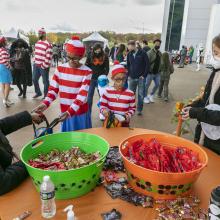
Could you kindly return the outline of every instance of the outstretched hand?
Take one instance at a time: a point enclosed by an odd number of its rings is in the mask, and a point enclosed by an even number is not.
[[[32,121],[37,124],[41,124],[39,123],[43,122],[43,119],[40,114],[35,113],[31,113]]]
[[[42,103],[43,104],[41,104],[31,111],[37,113],[41,113],[45,111],[47,108],[47,106],[46,105]]]
[[[61,123],[62,122],[64,121],[69,117],[70,117],[69,113],[68,112],[64,112],[59,118]]]

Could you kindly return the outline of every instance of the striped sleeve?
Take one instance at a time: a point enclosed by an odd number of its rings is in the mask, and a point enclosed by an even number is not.
[[[57,68],[50,83],[50,85],[48,89],[48,93],[46,97],[43,102],[48,108],[52,102],[57,98],[59,91],[59,72]]]
[[[52,57],[52,48],[51,44],[48,44],[48,48],[47,46],[44,62],[42,63],[42,67],[45,69],[49,68],[51,63]]]
[[[84,77],[82,83],[81,88],[80,88],[75,100],[73,102],[67,111],[70,115],[71,116],[72,116],[79,110],[80,106],[86,103],[87,101],[89,88],[92,75],[92,73],[90,70],[89,73],[85,76]]]
[[[131,97],[128,111],[126,114],[126,116],[127,114],[130,119],[132,115],[133,116],[135,112],[136,106],[135,97],[134,93]]]
[[[0,53],[0,63],[3,64],[8,68],[10,68],[10,57],[8,52],[4,49],[5,50],[1,50]]]
[[[108,104],[108,99],[106,91],[101,97],[100,102],[100,111],[102,114],[104,110],[105,110],[109,111]]]

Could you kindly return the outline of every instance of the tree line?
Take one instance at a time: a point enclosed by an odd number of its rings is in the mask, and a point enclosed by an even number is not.
[[[140,34],[133,33],[121,34],[123,33],[118,33],[110,31],[99,31],[100,34],[109,41],[109,46],[112,46],[114,42],[122,43],[126,43],[130,40],[136,40],[141,41],[144,39],[149,40],[147,41],[151,42],[156,38],[160,38],[161,34],[159,33],[154,33],[144,34],[138,33]],[[66,39],[70,39],[72,35],[78,35],[80,38],[81,39],[88,37],[93,32],[79,33],[66,33],[60,32],[54,33],[50,32],[52,33],[47,33],[47,37],[50,42],[53,43],[58,44],[62,44],[64,43]],[[33,45],[37,42],[38,38],[36,32],[32,31],[30,31],[30,32],[26,34],[29,38],[31,46],[32,45]]]

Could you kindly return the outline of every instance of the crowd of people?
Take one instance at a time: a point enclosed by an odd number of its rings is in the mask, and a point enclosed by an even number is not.
[[[159,99],[163,96],[165,102],[169,101],[169,92],[168,88],[170,76],[174,71],[172,60],[169,53],[160,51],[161,40],[156,38],[153,42],[153,48],[150,48],[146,40],[141,43],[137,41],[130,40],[127,45],[123,44],[117,45],[116,42],[109,52],[100,44],[95,44],[91,49],[87,56],[85,63],[80,62],[84,56],[85,52],[85,48],[83,44],[77,36],[73,36],[65,45],[65,50],[67,62],[61,63],[57,62],[57,57],[60,51],[54,47],[47,41],[46,32],[43,28],[38,31],[39,37],[34,49],[33,73],[31,73],[30,51],[27,44],[22,40],[17,40],[13,45],[9,52],[6,48],[7,41],[4,37],[0,37],[0,82],[2,85],[3,101],[4,107],[10,107],[12,104],[9,99],[10,85],[14,80],[19,90],[18,96],[26,97],[27,86],[34,85],[35,91],[34,99],[44,96],[43,97],[41,104],[34,109],[32,114],[25,112],[0,120],[0,177],[0,194],[7,192],[13,188],[23,180],[27,174],[24,166],[20,163],[12,164],[12,159],[15,155],[8,141],[5,136],[8,134],[33,122],[37,123],[41,123],[41,115],[46,109],[50,107],[52,102],[59,97],[61,115],[59,117],[61,124],[61,131],[73,131],[92,127],[92,122],[91,117],[94,93],[97,88],[100,98],[99,105],[99,113],[104,121],[108,120],[113,114],[123,127],[128,127],[130,122],[131,117],[135,114],[137,102],[137,115],[141,116],[143,111],[144,103],[154,103],[154,98],[156,94]],[[220,35],[213,40],[213,72],[208,80],[203,98],[190,106],[187,106],[183,109],[182,116],[184,120],[190,118],[199,120],[199,124],[196,129],[195,141],[209,148],[219,154],[220,136],[219,125],[220,112],[218,107],[220,104]],[[49,70],[53,58],[57,67],[50,82],[49,80]],[[44,86],[44,90],[42,93],[39,85],[39,80],[42,76]],[[214,136],[207,131],[213,130],[213,125],[216,131]],[[111,77],[114,86],[107,85]],[[154,81],[154,86],[150,92],[149,90],[152,81]],[[114,66],[110,69],[110,60],[114,61]],[[16,182],[11,180],[19,175]],[[16,126],[12,125],[12,121],[15,122]],[[185,47],[181,50],[186,50]]]

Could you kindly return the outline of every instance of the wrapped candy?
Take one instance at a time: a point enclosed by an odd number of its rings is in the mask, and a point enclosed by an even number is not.
[[[159,143],[156,139],[152,139],[148,141],[141,139],[129,144],[129,148],[126,155],[125,155],[131,162],[143,167],[149,169],[162,172],[168,172],[175,173],[188,172],[199,168],[203,165],[199,162],[198,154],[189,149],[182,147],[173,147],[165,146]]]
[[[91,153],[86,153],[82,151],[79,147],[72,147],[71,149],[64,151],[60,151],[56,149],[55,149],[50,152],[46,154],[39,154],[36,158],[29,160],[29,164],[35,168],[39,168],[45,170],[65,170],[79,168],[92,163],[100,159],[101,156],[99,152]]]
[[[159,202],[155,200],[155,203],[160,205],[160,207],[156,208],[157,213],[158,211],[158,216],[157,220],[208,220],[208,218],[207,211],[205,211],[199,208],[199,205],[200,201],[198,197],[192,196],[185,198],[178,198],[175,200],[163,200],[163,204],[159,199]]]

